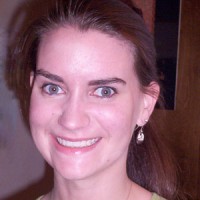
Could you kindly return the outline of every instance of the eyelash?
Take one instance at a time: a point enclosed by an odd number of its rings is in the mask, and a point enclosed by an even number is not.
[[[101,98],[110,98],[114,95],[118,93],[116,88],[106,86],[102,86],[97,88],[96,88],[93,93],[93,95],[98,97]],[[64,93],[63,89],[59,86],[53,83],[46,83],[42,85],[42,88],[41,86],[43,92],[51,96],[56,95],[62,94]],[[50,89],[55,89],[50,91],[49,91]],[[102,93],[101,92],[103,92],[103,90],[105,90],[104,93]],[[102,94],[98,94],[98,92],[100,92],[101,93]],[[97,90],[101,90],[99,91]],[[51,87],[53,88],[50,88]],[[106,93],[107,92],[109,93]]]
[[[53,95],[57,95],[62,94],[64,93],[63,89],[59,86],[55,84],[51,83],[46,83],[41,86],[43,87],[41,87],[43,92],[51,96]],[[51,90],[49,89],[55,89],[53,90],[49,91]],[[51,87],[53,88],[50,88]]]
[[[110,98],[114,95],[118,93],[117,92],[116,88],[105,86],[101,86],[103,87],[99,87],[96,89],[95,90],[93,93],[93,95],[98,97],[101,98]],[[102,90],[100,92],[103,92],[104,88],[106,93],[106,91],[110,93],[109,94],[103,93],[104,94],[101,93],[101,95],[97,94],[98,90]],[[103,96],[104,95],[106,96]]]

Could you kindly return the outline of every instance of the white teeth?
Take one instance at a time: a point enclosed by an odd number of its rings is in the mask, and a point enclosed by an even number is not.
[[[79,148],[86,147],[90,146],[94,144],[98,141],[98,138],[86,140],[78,141],[68,141],[58,137],[57,138],[58,143],[64,146],[74,148]]]

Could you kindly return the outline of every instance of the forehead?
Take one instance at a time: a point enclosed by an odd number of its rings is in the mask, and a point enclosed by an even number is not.
[[[79,71],[79,73],[86,71],[89,69],[91,74],[92,72],[96,73],[99,71],[104,70],[117,73],[117,71],[123,70],[128,71],[134,71],[134,50],[129,43],[121,39],[95,30],[81,31],[77,29],[69,27],[63,27],[50,31],[43,36],[40,44],[38,54],[37,67],[50,67],[58,70],[58,62],[64,64],[69,71],[69,68],[75,72]],[[48,65],[46,64],[48,61]]]

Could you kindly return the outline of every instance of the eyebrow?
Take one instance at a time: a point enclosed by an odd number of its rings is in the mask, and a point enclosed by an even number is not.
[[[114,78],[102,79],[97,80],[93,80],[89,81],[89,86],[105,85],[109,84],[118,83],[125,85],[126,85],[126,81],[125,81],[122,79],[115,77]],[[38,69],[37,71],[36,69],[35,75],[38,76],[38,75],[43,76],[46,78],[50,79],[50,80],[62,83],[64,83],[64,81],[60,76],[53,74],[50,73],[44,70],[40,69]]]
[[[44,70],[40,69],[38,70],[36,70],[35,75],[38,76],[36,75],[44,76],[46,78],[50,79],[50,80],[62,83],[64,83],[64,81],[60,76],[53,74],[50,73]]]
[[[122,79],[114,77],[114,78],[103,79],[97,80],[93,80],[89,82],[90,87],[91,86],[98,85],[103,85],[115,83],[119,83],[125,85],[126,85],[126,82]]]

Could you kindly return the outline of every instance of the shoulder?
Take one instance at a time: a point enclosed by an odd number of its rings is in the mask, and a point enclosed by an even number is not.
[[[166,199],[160,196],[155,193],[153,193],[151,200],[166,200]]]
[[[36,199],[37,200],[42,200],[43,196],[41,196]]]

